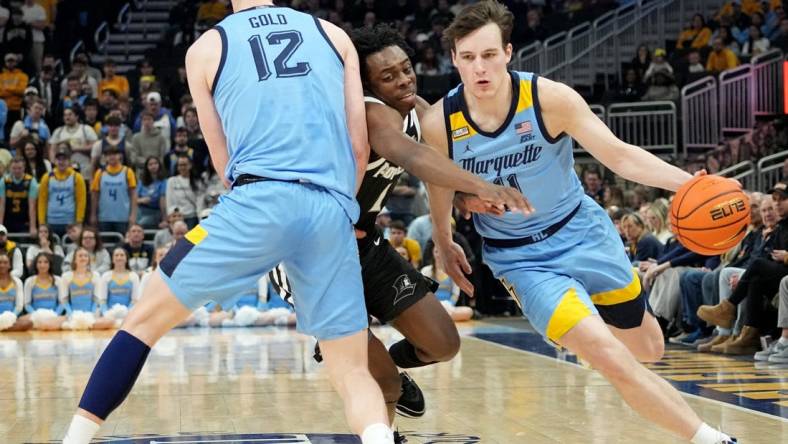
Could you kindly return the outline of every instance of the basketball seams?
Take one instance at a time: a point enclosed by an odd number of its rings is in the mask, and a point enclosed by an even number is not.
[[[728,227],[739,223],[751,217],[749,213],[744,216],[734,221],[728,223],[724,225],[712,226],[697,228],[693,227],[693,228],[682,227],[682,230],[689,231],[698,231],[711,230]]]
[[[699,178],[694,179],[694,182],[690,184],[688,188],[683,193],[675,209],[675,214],[671,207],[671,216],[675,219],[675,223],[671,220],[674,228],[676,237],[681,238],[680,231],[681,233],[681,229],[678,225],[679,220],[678,216],[680,213],[681,207],[687,195],[692,188],[700,182],[702,176],[697,177]],[[678,190],[679,192],[682,190]]]
[[[685,241],[693,244],[697,246],[704,251],[700,252],[690,249],[696,253],[709,256],[724,254],[736,245],[741,240],[739,239],[729,247],[722,248],[718,249],[705,246],[689,238],[679,238],[682,245]]]
[[[699,176],[698,178],[694,179],[694,183],[691,183],[689,187],[682,194],[680,188],[677,193],[681,194],[681,198],[678,203],[676,207],[676,212],[671,211],[671,213],[678,221],[678,214],[680,214],[680,210],[683,203],[690,190],[696,185],[700,182],[700,178],[705,176]]]
[[[730,195],[743,193],[738,187],[731,189],[731,183],[727,184],[718,177],[714,176],[699,176],[683,190],[679,190],[670,210],[670,222],[672,226],[677,240],[687,248],[699,254],[708,255],[717,255],[725,253],[738,244],[746,232],[746,227],[750,220],[751,215],[749,210],[742,216],[731,222],[725,221],[736,214],[729,214],[719,220],[710,220],[703,212],[730,205],[730,201],[720,202]],[[731,228],[739,225],[743,228],[732,236],[722,240],[724,247],[703,245],[705,243],[712,243],[724,232],[731,232]],[[686,203],[691,209],[686,214],[682,214],[682,209]],[[701,182],[705,183],[700,190],[694,186]],[[712,223],[712,226],[698,227],[696,225]],[[712,196],[705,198],[709,193],[717,193]],[[691,201],[704,199],[696,204]],[[747,203],[746,197],[742,196],[742,200]],[[694,190],[693,196],[686,197]],[[714,223],[724,223],[715,227]],[[685,228],[682,223],[691,226]]]

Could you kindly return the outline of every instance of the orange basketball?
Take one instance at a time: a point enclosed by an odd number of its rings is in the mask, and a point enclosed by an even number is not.
[[[738,184],[732,180],[712,175],[697,176],[686,183],[677,191],[670,208],[670,219],[674,235],[681,244],[695,253],[712,256],[725,253],[737,245],[745,235],[751,216],[749,199],[741,190]]]

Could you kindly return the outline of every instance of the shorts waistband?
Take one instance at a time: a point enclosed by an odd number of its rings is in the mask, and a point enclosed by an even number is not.
[[[554,234],[570,221],[579,210],[582,204],[582,203],[576,207],[565,217],[542,231],[522,238],[514,239],[501,239],[483,238],[485,245],[497,248],[513,248],[533,244],[545,240]]]
[[[253,183],[267,181],[272,181],[292,183],[305,183],[300,180],[286,180],[276,179],[258,176],[253,175],[249,174],[242,174],[235,179],[233,183],[231,188],[234,188]]]

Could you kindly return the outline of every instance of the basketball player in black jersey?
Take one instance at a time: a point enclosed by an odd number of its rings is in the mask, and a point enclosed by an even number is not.
[[[362,28],[353,32],[351,38],[359,54],[362,82],[365,89],[366,113],[371,153],[366,173],[357,196],[361,209],[361,215],[356,227],[367,311],[382,322],[390,324],[404,335],[405,339],[395,344],[387,351],[381,342],[370,333],[369,355],[370,371],[381,386],[390,410],[400,397],[400,379],[397,368],[412,368],[449,360],[458,352],[460,344],[459,335],[453,322],[433,293],[438,286],[423,275],[397,253],[375,225],[376,216],[385,204],[400,176],[404,171],[432,184],[445,183],[447,188],[475,195],[484,202],[504,202],[508,207],[529,210],[530,206],[516,189],[494,186],[457,167],[429,147],[418,143],[422,137],[418,118],[430,105],[416,94],[416,76],[409,57],[410,49],[398,31],[387,25],[379,25],[373,28]],[[406,416],[421,416],[425,410],[423,400],[403,399],[397,404],[397,411]],[[413,383],[405,374],[402,383],[406,387]],[[403,398],[409,395],[406,388]]]
[[[395,406],[398,413],[410,417],[421,417],[424,412],[424,399],[414,381],[404,373],[401,379],[397,368],[412,368],[450,360],[458,351],[460,344],[459,336],[453,322],[433,293],[438,285],[424,276],[396,252],[375,225],[376,216],[385,204],[402,173],[406,171],[427,182],[466,193],[463,203],[473,211],[502,212],[505,207],[530,212],[531,207],[520,192],[513,188],[502,187],[486,182],[456,166],[431,148],[420,143],[421,135],[419,117],[430,105],[416,94],[416,77],[409,56],[410,49],[397,31],[386,24],[354,31],[351,36],[359,54],[362,82],[365,89],[366,113],[371,152],[367,169],[357,196],[362,211],[356,229],[367,311],[381,322],[389,323],[404,335],[405,339],[395,344],[388,350],[373,334],[369,334],[369,360],[370,372],[380,385],[392,420]],[[269,276],[277,291],[289,302],[291,298],[286,278],[280,265]],[[465,272],[471,273],[469,264]]]

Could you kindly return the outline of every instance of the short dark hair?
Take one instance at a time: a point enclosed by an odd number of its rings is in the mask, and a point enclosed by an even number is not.
[[[480,28],[490,23],[496,23],[501,31],[502,42],[504,46],[510,43],[513,26],[514,16],[506,6],[496,0],[483,0],[479,2],[463,8],[448,27],[444,30],[443,38],[454,51],[456,41],[470,34]]]
[[[403,221],[399,220],[394,220],[388,225],[389,230],[393,230],[395,229],[400,230],[406,233],[407,233],[407,230]]]
[[[361,75],[364,86],[367,86],[369,81],[368,76],[367,57],[379,52],[388,47],[395,46],[400,47],[409,57],[413,57],[413,51],[399,31],[389,24],[382,23],[372,27],[364,27],[356,29],[351,32],[351,39],[358,53],[359,58]]]
[[[99,108],[99,102],[95,99],[91,98],[84,101],[83,109],[89,107],[93,106],[91,107]]]

